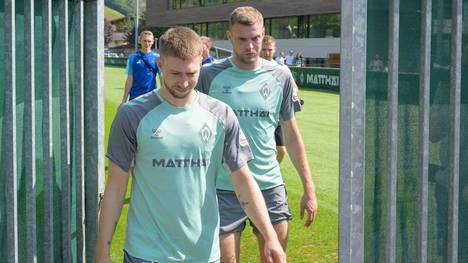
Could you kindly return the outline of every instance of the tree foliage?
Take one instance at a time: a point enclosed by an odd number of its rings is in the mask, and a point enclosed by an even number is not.
[[[104,43],[106,47],[111,41],[112,40],[113,28],[112,24],[106,19],[104,19]]]

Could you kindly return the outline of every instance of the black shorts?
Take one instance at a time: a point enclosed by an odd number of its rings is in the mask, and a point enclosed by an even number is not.
[[[281,126],[278,126],[275,130],[275,138],[276,146],[284,146],[283,136]]]

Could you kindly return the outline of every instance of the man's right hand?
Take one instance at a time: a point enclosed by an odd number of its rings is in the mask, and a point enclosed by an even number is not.
[[[265,255],[265,259],[266,257],[268,263],[286,263],[286,255],[281,245],[277,239],[274,241],[270,241],[266,242],[264,250]]]

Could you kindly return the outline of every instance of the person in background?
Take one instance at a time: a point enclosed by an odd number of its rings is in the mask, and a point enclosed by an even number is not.
[[[276,42],[275,38],[269,35],[265,35],[263,39],[262,45],[262,49],[260,53],[260,57],[269,61],[273,61],[273,56],[276,51]],[[282,135],[281,125],[278,125],[275,131],[275,138],[277,154],[276,157],[278,163],[281,163],[287,151],[284,145],[283,134]],[[295,99],[294,102],[294,111],[297,112],[301,110],[301,100]],[[297,86],[294,82],[296,97],[298,92]],[[286,67],[288,71],[290,69]]]
[[[203,56],[202,65],[214,62],[216,59],[212,56],[210,54],[210,50],[212,46],[212,39],[209,37],[205,36],[201,36],[201,39],[203,43]]]
[[[296,62],[296,66],[299,67],[304,67],[305,65],[305,60],[302,54],[303,53],[298,52],[297,51],[295,60]]]
[[[154,36],[152,32],[145,30],[140,33],[140,49],[134,53],[130,55],[127,61],[127,66],[126,70],[127,76],[123,97],[121,103],[121,105],[129,100],[132,100],[139,96],[149,92],[156,88],[156,77],[158,73],[158,68],[155,60],[160,56],[151,49],[154,43]]]
[[[264,33],[263,16],[256,8],[245,6],[236,8],[231,14],[227,36],[233,47],[233,56],[202,67],[197,89],[228,104],[234,111],[250,145],[255,158],[248,163],[249,168],[260,187],[268,209],[271,221],[283,247],[286,248],[288,236],[288,221],[292,217],[288,206],[286,190],[278,162],[276,160],[276,146],[274,140],[274,131],[280,122],[282,127],[285,145],[302,183],[303,193],[300,204],[301,219],[306,214],[305,227],[311,226],[317,211],[317,203],[314,186],[304,145],[294,114],[294,91],[293,78],[290,71],[278,63],[260,58]],[[222,262],[239,262],[240,244],[240,237],[245,227],[248,216],[242,211],[242,204],[237,199],[230,179],[228,170],[222,168],[219,172],[216,184],[218,189],[217,193],[220,211],[220,233],[221,255]],[[254,232],[257,238],[260,251],[264,250],[265,240],[262,234],[257,230],[254,222]],[[266,262],[262,252],[261,262]]]
[[[288,53],[289,54],[285,56],[285,64],[289,66],[290,66],[294,65],[295,59],[294,52],[293,50],[289,50]]]
[[[279,51],[279,55],[275,58],[275,60],[278,64],[283,65],[285,62],[285,54],[282,50],[280,53]]]
[[[161,72],[161,87],[120,106],[111,128],[107,156],[109,160],[109,172],[99,219],[99,230],[96,247],[96,262],[111,262],[109,251],[113,234],[119,218],[123,204],[130,172],[133,178],[128,216],[124,256],[124,263],[163,262],[186,262],[190,263],[211,262],[220,263],[218,205],[216,195],[217,172],[225,166],[228,170],[238,199],[244,210],[254,222],[267,241],[263,256],[273,263],[286,263],[285,255],[268,215],[260,190],[250,173],[247,163],[253,156],[233,110],[223,103],[195,90],[201,67],[203,45],[198,35],[191,28],[177,27],[168,30],[160,38],[160,57],[157,62]]]

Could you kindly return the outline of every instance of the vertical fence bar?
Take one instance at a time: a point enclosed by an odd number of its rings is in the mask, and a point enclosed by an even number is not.
[[[9,199],[6,203],[7,249],[7,254],[4,259],[8,262],[18,262],[18,231],[17,196],[17,181],[16,150],[16,59],[16,50],[15,1],[13,0],[4,0],[5,16],[5,22],[4,26],[5,32],[5,40],[4,44],[5,50],[5,95],[3,134],[5,147],[2,149],[4,158],[4,166],[6,188],[5,195]]]
[[[84,98],[85,116],[85,131],[84,135],[85,141],[85,191],[86,205],[85,209],[86,215],[86,234],[85,232],[86,258],[87,262],[92,262],[93,260],[98,228],[99,194],[103,192],[104,178],[104,145],[103,141],[104,137],[103,104],[103,89],[104,47],[103,42],[104,0],[85,1],[85,15],[84,24],[86,35],[84,36],[85,48],[85,83]]]
[[[74,87],[75,99],[75,115],[74,119],[75,127],[75,144],[74,165],[76,173],[76,220],[77,224],[76,228],[77,244],[77,258],[76,262],[85,262],[84,237],[84,223],[85,218],[84,207],[84,142],[83,134],[84,130],[84,109],[83,105],[84,73],[84,64],[83,47],[84,43],[83,24],[83,3],[81,0],[76,2],[75,7],[75,34],[76,38],[75,45],[75,83]]]
[[[37,262],[36,235],[36,191],[35,186],[36,182],[35,143],[35,73],[34,64],[35,66],[34,30],[34,0],[24,0],[24,16],[25,20],[24,37],[25,58],[24,62],[25,70],[25,91],[24,114],[24,135],[23,137],[24,151],[25,185],[26,185],[26,215],[27,219],[26,244],[26,261],[34,263]]]
[[[60,66],[60,73],[59,71],[60,80],[59,84],[60,90],[60,110],[61,162],[61,216],[61,229],[62,233],[61,237],[62,249],[62,262],[71,262],[71,210],[70,206],[71,202],[70,179],[70,140],[69,93],[69,66],[68,37],[68,0],[60,0],[58,5],[59,23]]]
[[[418,193],[417,233],[417,262],[427,262],[428,211],[428,169],[429,147],[429,108],[430,86],[430,72],[431,50],[431,31],[432,9],[432,0],[422,0],[422,7],[421,36],[421,52],[420,75],[419,86],[420,84],[419,113],[419,174],[417,183]]]
[[[54,211],[53,198],[54,184],[52,134],[53,125],[52,112],[52,0],[42,0],[42,62],[41,66],[42,70],[42,133],[43,155],[43,166],[44,210],[44,221],[43,244],[44,258],[51,262],[55,262],[54,257]]]
[[[365,170],[365,110],[366,82],[366,52],[367,30],[367,0],[356,0],[354,1],[341,1],[342,12],[341,29],[341,83],[346,83],[346,87],[340,88],[340,170],[339,223],[339,262],[364,262],[364,204]]]
[[[387,145],[388,145],[387,164],[387,208],[386,259],[386,263],[391,263],[395,262],[396,248],[396,206],[397,184],[397,157],[398,135],[398,99],[399,45],[399,0],[391,0],[389,7],[389,51],[388,98],[388,121],[389,119]]]
[[[461,68],[462,46],[462,17],[463,11],[462,4],[462,0],[452,0],[452,30],[451,63],[451,72],[450,105],[451,109],[450,120],[449,153],[449,188],[448,221],[448,262],[454,263],[458,262],[458,234],[459,212],[459,165],[460,143],[460,116]]]

